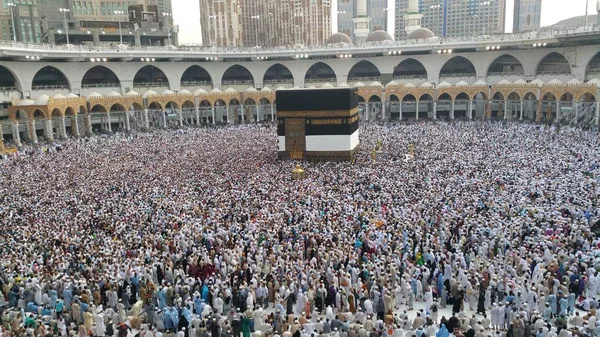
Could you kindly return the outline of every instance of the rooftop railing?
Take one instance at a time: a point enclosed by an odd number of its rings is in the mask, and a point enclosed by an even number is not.
[[[217,47],[203,46],[129,46],[109,44],[91,45],[64,45],[38,44],[4,41],[0,42],[0,49],[20,49],[46,51],[98,52],[131,52],[135,51],[160,52],[192,52],[214,54],[253,54],[287,52],[339,50],[362,50],[366,52],[370,49],[375,49],[414,46],[430,46],[434,48],[447,47],[447,45],[476,42],[493,44],[497,42],[534,40],[555,38],[559,36],[565,36],[600,32],[600,26],[594,25],[570,29],[545,29],[526,33],[508,34],[484,35],[469,37],[463,37],[445,38],[435,37],[427,39],[413,40],[388,41],[377,43],[318,45],[301,47]]]

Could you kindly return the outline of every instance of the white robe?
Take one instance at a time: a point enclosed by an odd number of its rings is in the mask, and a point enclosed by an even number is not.
[[[106,327],[104,322],[104,318],[103,314],[97,314],[94,316],[95,322],[95,333],[94,331],[95,336],[101,337],[105,335]]]

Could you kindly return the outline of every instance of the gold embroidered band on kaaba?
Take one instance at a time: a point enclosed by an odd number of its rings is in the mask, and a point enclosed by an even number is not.
[[[277,117],[284,118],[317,118],[321,117],[325,118],[330,117],[349,117],[353,116],[358,113],[358,107],[348,110],[326,110],[304,111],[277,111]]]

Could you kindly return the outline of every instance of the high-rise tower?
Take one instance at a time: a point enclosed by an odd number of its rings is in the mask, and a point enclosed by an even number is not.
[[[413,31],[417,29],[421,28],[421,23],[423,15],[419,12],[418,1],[416,0],[408,0],[408,6],[407,11],[405,17],[405,30],[408,35]]]
[[[367,14],[367,0],[358,0],[357,3],[356,17],[353,19],[354,25],[354,33],[357,44],[358,43],[366,42],[365,41],[367,37],[370,32],[370,19]]]

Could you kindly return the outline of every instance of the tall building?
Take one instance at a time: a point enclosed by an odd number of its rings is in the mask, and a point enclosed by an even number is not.
[[[353,20],[357,14],[357,0],[338,0],[338,31],[347,35],[356,41],[354,33],[354,24]],[[370,19],[370,31],[381,30],[387,30],[388,28],[387,12],[389,7],[388,4],[388,0],[366,0],[367,10],[367,14]]]
[[[506,0],[418,0],[418,12],[422,15],[421,26],[430,29],[436,36],[445,37],[461,37],[504,33],[505,29],[506,5]],[[410,14],[408,6],[409,0],[396,0],[396,11],[395,15],[396,19],[396,39],[405,39],[407,35],[405,24],[406,16]]]
[[[0,3],[0,39],[8,41],[13,39],[13,18],[15,22],[14,31],[17,41],[33,43],[38,43],[42,41],[42,36],[40,22],[40,12],[38,8],[38,0],[14,0],[10,1],[2,0]],[[14,5],[9,6],[9,3]]]
[[[241,9],[237,0],[227,0],[223,1],[211,0],[200,0],[200,19],[202,35],[202,40],[204,45],[237,47],[242,45]]]
[[[203,43],[208,46],[212,45],[221,46],[284,46],[303,45],[307,46],[323,44],[331,34],[331,0],[200,0],[200,20],[202,32]]]
[[[519,32],[530,31],[539,29],[541,25],[541,14],[542,0],[515,0],[514,6],[513,33]]]
[[[17,41],[35,43],[52,43],[62,44],[68,42],[72,44],[87,44],[120,43],[121,38],[125,44],[138,45],[165,44],[169,41],[174,44],[177,40],[176,30],[172,23],[172,17],[162,13],[170,13],[171,0],[57,0],[1,0],[0,5],[0,39],[5,40],[13,40],[11,11],[12,7],[15,21],[15,30]],[[158,6],[163,6],[165,12],[160,12]]]
[[[357,0],[357,4],[355,17],[353,18],[354,28],[354,32],[355,42],[360,43],[365,42],[367,37],[370,32],[370,24],[371,18],[367,14],[367,0]]]

